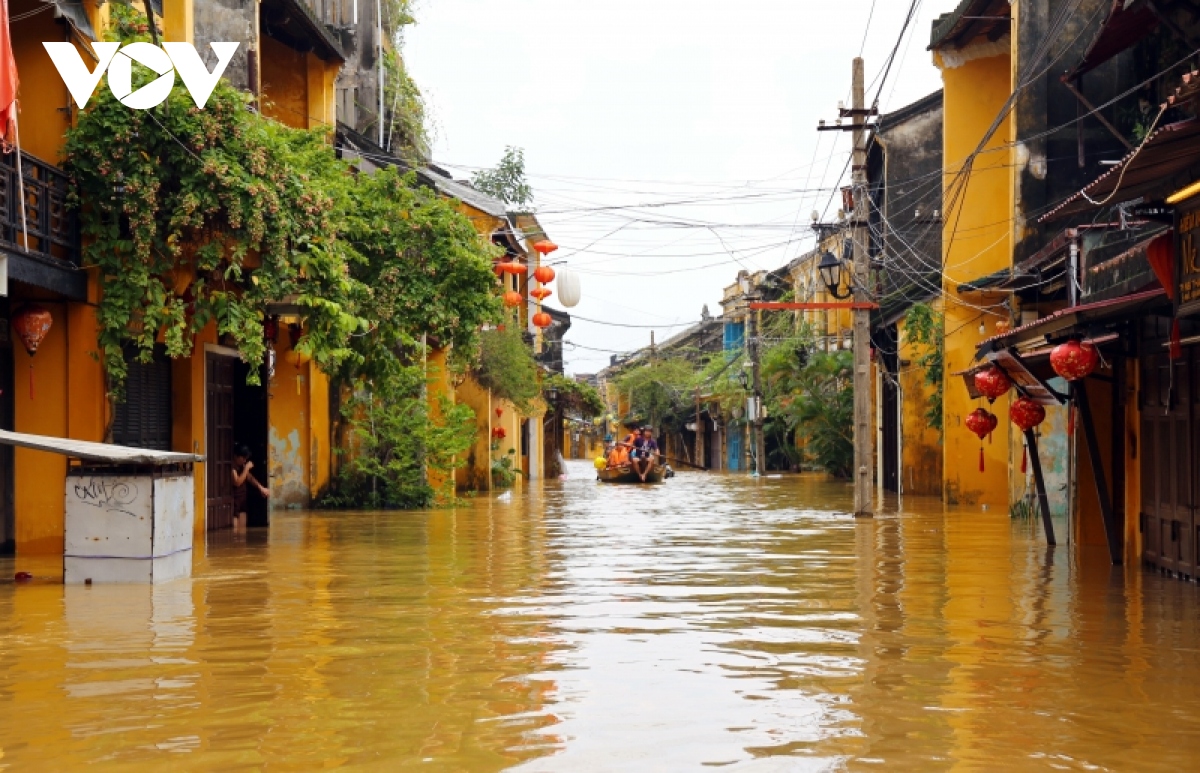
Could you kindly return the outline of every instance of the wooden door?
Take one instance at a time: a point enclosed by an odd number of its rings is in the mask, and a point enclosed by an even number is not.
[[[232,465],[234,437],[234,358],[209,352],[205,354],[206,392],[206,445],[207,529],[214,530],[232,527],[234,512]]]
[[[1172,362],[1164,352],[1143,358],[1142,442],[1141,447],[1143,560],[1163,570],[1186,577],[1196,577],[1200,544],[1194,516],[1193,436],[1195,431],[1192,419],[1191,372],[1188,358]]]

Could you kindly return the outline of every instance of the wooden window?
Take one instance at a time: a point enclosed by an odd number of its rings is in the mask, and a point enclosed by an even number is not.
[[[158,450],[171,450],[171,363],[163,348],[156,347],[152,361],[147,363],[139,362],[131,349],[126,350],[128,373],[123,401],[117,402],[113,425],[113,439],[116,444]]]

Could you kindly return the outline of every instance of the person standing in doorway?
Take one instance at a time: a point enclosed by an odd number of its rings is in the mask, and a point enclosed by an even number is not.
[[[251,484],[264,499],[269,498],[269,490],[250,472],[254,469],[254,465],[250,458],[250,452],[248,447],[244,445],[237,445],[234,451],[232,472],[233,478],[234,514],[233,528],[235,533],[244,532],[247,525],[247,508],[248,489]]]

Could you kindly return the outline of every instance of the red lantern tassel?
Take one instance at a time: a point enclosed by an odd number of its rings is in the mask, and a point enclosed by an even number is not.
[[[1068,436],[1073,437],[1075,429],[1075,409],[1073,404],[1068,407]]]
[[[985,469],[984,450],[981,443],[979,458],[979,471],[984,473]]]
[[[1028,450],[1027,446],[1023,446],[1023,452],[1020,470],[1023,475],[1027,472],[1027,452]]]
[[[34,399],[34,368],[32,362],[31,362],[29,370],[29,388],[30,400],[33,401]]]

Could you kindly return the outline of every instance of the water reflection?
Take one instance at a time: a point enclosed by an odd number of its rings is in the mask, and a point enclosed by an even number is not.
[[[905,512],[857,521],[840,513],[850,506],[848,488],[810,477],[770,479],[684,474],[663,488],[599,487],[581,465],[572,478],[503,502],[484,500],[447,513],[295,513],[277,518],[270,532],[216,542],[198,559],[195,579],[155,587],[0,585],[0,769],[170,765],[176,769],[355,768],[453,770],[678,770],[717,765],[756,770],[1176,769],[1188,767],[1200,748],[1196,587],[1130,570],[1111,570],[1104,555],[1048,549],[1038,540],[1037,523],[1013,521],[1004,513],[944,512],[936,502],[905,500]]]

